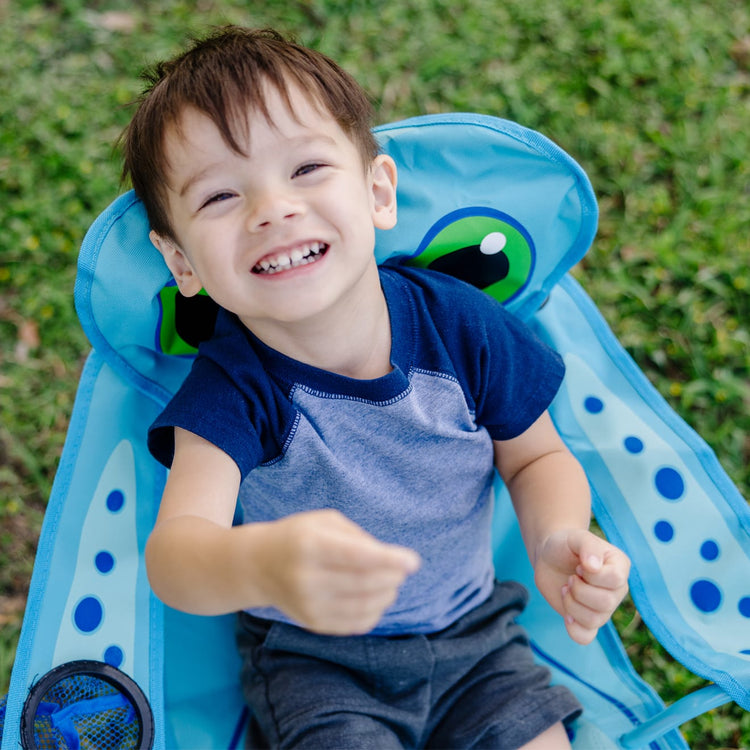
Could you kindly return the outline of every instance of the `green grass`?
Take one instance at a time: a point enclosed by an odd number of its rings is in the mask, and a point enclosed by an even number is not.
[[[501,115],[546,133],[574,155],[589,174],[601,204],[598,240],[576,273],[630,353],[669,402],[707,440],[745,496],[750,485],[750,67],[750,9],[745,0],[557,0],[374,0],[179,1],[0,0],[0,385],[0,693],[5,690],[40,521],[51,486],[87,344],[76,320],[72,300],[76,253],[86,227],[118,192],[119,165],[112,145],[129,117],[126,105],[139,92],[138,72],[146,63],[177,51],[187,34],[223,22],[276,26],[340,60],[376,98],[381,122],[431,112],[466,110]],[[628,606],[616,618],[632,658],[668,702],[703,683],[673,663],[656,644]],[[696,748],[750,747],[749,714],[726,707],[685,725],[684,731]]]

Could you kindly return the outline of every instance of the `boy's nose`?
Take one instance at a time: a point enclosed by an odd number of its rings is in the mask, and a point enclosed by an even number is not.
[[[248,216],[248,231],[261,231],[282,222],[290,220],[300,215],[304,209],[303,204],[289,191],[276,189],[263,191],[255,196]]]

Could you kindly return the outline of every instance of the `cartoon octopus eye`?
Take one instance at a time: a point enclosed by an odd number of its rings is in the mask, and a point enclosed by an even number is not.
[[[184,297],[179,291],[175,283],[171,281],[159,293],[158,300],[160,311],[156,335],[156,350],[166,354],[180,356],[194,356],[199,344],[209,338],[213,332],[218,312],[218,307],[204,290],[192,297]]]
[[[438,270],[467,282],[483,290],[501,302],[507,302],[516,296],[525,288],[532,274],[535,258],[535,251],[532,239],[522,225],[506,214],[488,208],[460,209],[447,215],[433,225],[424,238],[417,253],[408,260],[409,264]]]
[[[491,232],[482,239],[479,246],[480,252],[485,255],[494,255],[503,251],[507,243],[507,237],[501,232]]]

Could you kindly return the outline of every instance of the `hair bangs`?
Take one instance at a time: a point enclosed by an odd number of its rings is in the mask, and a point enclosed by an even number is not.
[[[181,118],[186,109],[192,108],[209,117],[230,149],[244,155],[249,135],[249,118],[260,114],[272,125],[266,101],[269,85],[280,94],[292,115],[296,117],[291,88],[303,94],[319,111],[329,113],[359,150],[364,164],[369,164],[379,151],[372,132],[373,110],[370,100],[352,76],[325,55],[287,40],[272,29],[255,30],[231,26],[220,29],[205,39],[197,40],[182,54],[158,65],[143,75],[147,85],[134,115],[121,140],[124,153],[123,178],[130,177],[135,191],[144,203],[153,231],[174,239],[167,212],[167,197],[169,166],[165,146],[167,132],[174,127],[179,135]]]

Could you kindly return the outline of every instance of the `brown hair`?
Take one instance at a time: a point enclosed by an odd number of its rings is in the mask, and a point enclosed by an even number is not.
[[[174,233],[168,217],[166,196],[168,164],[164,147],[165,133],[170,126],[177,125],[185,107],[193,107],[210,118],[232,151],[243,153],[236,136],[238,127],[246,129],[248,111],[259,111],[268,119],[263,84],[268,82],[280,93],[290,109],[289,84],[297,84],[316,105],[325,108],[357,146],[366,165],[378,154],[378,145],[371,131],[373,112],[368,96],[351,76],[325,55],[287,40],[273,29],[254,30],[227,25],[204,39],[194,40],[191,47],[175,58],[159,64],[142,74],[148,85],[138,101],[136,112],[121,138],[124,157],[123,181],[129,177],[137,195],[144,203],[152,229],[160,235],[174,239]]]

